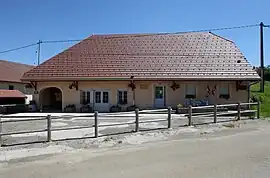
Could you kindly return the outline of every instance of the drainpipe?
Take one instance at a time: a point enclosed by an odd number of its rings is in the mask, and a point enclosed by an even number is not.
[[[134,107],[135,103],[135,89],[132,89],[133,94],[132,92],[133,96],[132,104]],[[132,83],[134,83],[134,76],[131,76],[130,78]]]
[[[135,106],[135,91],[133,89],[133,98],[132,105]]]
[[[95,90],[93,88],[92,92],[93,96],[92,103],[93,101],[92,108],[93,106],[93,111],[95,111]]]
[[[250,97],[251,93],[250,88],[251,86],[256,84],[260,82],[261,81],[257,81],[253,83],[250,83],[249,81],[248,86],[248,104],[250,101]]]

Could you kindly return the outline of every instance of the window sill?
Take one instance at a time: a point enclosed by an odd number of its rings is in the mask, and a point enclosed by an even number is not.
[[[219,98],[221,99],[225,99],[227,100],[231,97],[229,95],[220,95]]]
[[[186,94],[185,99],[196,99],[196,96],[194,95],[187,95]]]

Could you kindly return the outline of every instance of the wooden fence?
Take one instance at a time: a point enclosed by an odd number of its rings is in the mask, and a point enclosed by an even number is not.
[[[47,115],[46,117],[42,116],[14,116],[4,115],[0,116],[0,146],[4,146],[3,143],[3,136],[7,136],[21,134],[25,134],[43,132],[47,132],[47,138],[46,142],[56,141],[58,140],[52,140],[52,132],[55,131],[73,130],[78,129],[94,128],[94,137],[83,137],[86,138],[99,138],[99,131],[98,131],[100,127],[109,127],[124,125],[129,125],[131,124],[135,126],[135,129],[131,131],[140,132],[140,124],[144,123],[161,122],[167,122],[167,128],[172,128],[172,108],[168,107],[167,109],[163,109],[146,111],[140,111],[136,108],[135,112],[128,112],[130,113],[134,113],[135,121],[133,122],[128,122],[108,124],[98,124],[98,117],[109,117],[111,116],[120,118],[121,114],[100,114],[96,111],[92,115],[72,116],[60,116],[54,117],[56,116]],[[189,106],[188,109],[188,113],[183,115],[187,120],[187,126],[193,125],[193,119],[205,117],[209,118],[213,118],[213,123],[218,123],[217,117],[220,116],[236,115],[236,120],[241,120],[241,114],[245,114],[244,113],[252,115],[257,113],[256,118],[260,118],[260,103],[238,103],[236,104],[213,105],[205,106],[199,106],[195,107]],[[3,133],[3,125],[6,123],[18,123],[22,124],[23,122],[42,121],[42,120],[47,121],[47,128],[38,130],[33,130]],[[85,117],[94,118],[94,124],[86,126],[77,126],[62,128],[52,128],[52,119],[74,118],[75,117]],[[140,121],[139,118],[140,114],[145,114],[158,113],[156,112],[166,113],[167,117],[163,119],[146,120]],[[218,108],[223,108],[226,107],[235,107],[237,111],[230,111],[218,112]],[[210,112],[199,112],[193,113],[194,110],[204,109],[211,108],[214,110]],[[254,105],[258,106],[254,109],[249,109]],[[245,105],[247,107],[241,107]],[[31,117],[31,119],[28,118]],[[5,118],[5,120],[2,119]],[[13,119],[16,118],[16,120]]]

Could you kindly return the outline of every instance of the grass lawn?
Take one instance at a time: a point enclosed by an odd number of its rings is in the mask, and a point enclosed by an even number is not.
[[[251,92],[253,97],[254,96],[260,100],[261,104],[261,116],[266,117],[270,117],[270,82],[266,81],[265,84],[265,89],[264,93],[261,93],[259,92],[260,88],[260,83],[256,84],[251,87]]]

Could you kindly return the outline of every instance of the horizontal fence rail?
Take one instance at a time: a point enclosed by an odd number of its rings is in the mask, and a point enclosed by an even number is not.
[[[42,130],[37,130],[25,131],[13,132],[5,133],[1,133],[0,136],[7,136],[12,135],[27,134],[32,133],[45,132],[48,130],[46,129],[40,129]]]
[[[163,122],[167,122],[167,128],[171,128],[172,114],[173,108],[169,107],[166,109],[148,110],[140,111],[137,109],[131,112],[115,113],[103,113],[99,114],[96,110],[93,114],[77,115],[71,115],[53,116],[49,115],[45,116],[22,116],[0,115],[0,146],[3,146],[3,136],[8,136],[22,134],[29,134],[34,133],[43,132],[47,133],[47,142],[52,142],[52,132],[57,132],[62,131],[84,129],[94,129],[94,136],[95,138],[99,137],[99,128],[106,127],[111,127],[125,125],[134,125],[135,129],[134,131],[136,132],[140,131],[140,124],[148,123]],[[239,103],[235,104],[228,104],[216,105],[218,104],[203,106],[198,106],[194,107],[190,105],[187,109],[187,114],[176,114],[176,116],[181,116],[173,119],[188,118],[187,122],[189,126],[193,125],[194,119],[207,117],[213,119],[213,123],[217,123],[217,117],[220,116],[234,115],[238,118],[236,120],[241,120],[241,114],[257,114],[257,118],[260,118],[260,103]],[[44,129],[27,131],[22,131],[3,133],[3,125],[9,123],[17,123],[22,124],[26,122],[32,122],[34,121],[47,121],[46,126],[48,128]],[[52,128],[52,120],[63,119],[72,119],[75,118],[88,118],[94,122],[94,124],[83,126],[78,126],[58,128]],[[104,124],[98,122],[98,118],[103,118],[105,117],[109,118],[114,117],[132,117],[136,119],[132,121],[118,123]],[[149,114],[157,114],[160,113],[168,115],[166,118],[156,119],[140,120],[140,115]],[[219,107],[220,108],[232,107],[233,105],[235,110],[222,111],[218,111]],[[196,112],[199,110],[208,108],[212,109],[212,111]],[[250,106],[258,105],[256,109],[250,109],[249,110]],[[242,106],[249,106],[245,109],[240,107]],[[84,138],[90,138],[89,137]]]
[[[148,120],[138,122],[140,123],[148,123],[161,122],[165,122],[169,120],[165,119],[155,119],[153,120]]]
[[[205,106],[197,106],[192,108],[200,109],[209,108],[213,108],[215,106],[213,105],[209,105]]]
[[[217,105],[217,107],[224,107],[233,106],[237,106],[239,104],[224,104],[222,105]]]
[[[120,123],[108,124],[101,124],[97,126],[99,127],[111,127],[115,126],[128,125],[135,124],[135,122],[122,122],[124,123]]]
[[[93,128],[96,126],[94,125],[90,126],[92,125],[88,126],[76,126],[72,127],[58,128],[51,129],[51,131],[58,131],[73,130],[84,129]]]
[[[23,122],[36,121],[40,121],[44,120],[42,121],[46,120],[46,117],[41,117],[43,118],[38,117],[40,118],[26,119],[18,119],[14,120],[16,119],[12,120],[1,120],[1,123],[6,123],[19,122]]]

